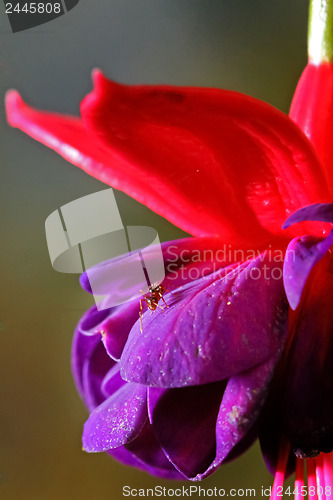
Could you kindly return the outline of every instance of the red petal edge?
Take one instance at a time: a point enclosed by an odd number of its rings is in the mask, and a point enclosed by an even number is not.
[[[308,141],[289,118],[269,105],[244,95],[224,90],[158,86],[127,86],[110,82],[98,71],[94,72],[95,89],[82,102],[82,122],[77,118],[38,111],[26,105],[16,92],[10,92],[6,101],[9,122],[56,151],[68,160],[100,180],[125,192],[181,228],[196,236],[215,235],[232,242],[260,242],[270,239],[270,232],[280,235],[282,222],[293,211],[310,203],[329,200],[318,161]]]
[[[333,63],[326,63],[319,65],[308,64],[301,77],[294,96],[290,111],[290,116],[304,132],[308,137],[313,145],[322,164],[326,176],[330,191],[333,195],[333,143],[332,139],[333,119]]]

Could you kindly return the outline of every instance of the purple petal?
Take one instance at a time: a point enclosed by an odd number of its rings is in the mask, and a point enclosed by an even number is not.
[[[81,286],[83,289],[84,290],[90,294],[93,294],[88,276],[86,272],[84,272],[84,273],[80,275],[79,281]]]
[[[100,324],[100,328],[105,348],[110,357],[116,361],[119,361],[124,347],[126,343],[132,327],[139,317],[139,301],[132,301],[128,303],[111,309],[107,318]]]
[[[128,450],[125,446],[122,446],[117,448],[107,451],[108,454],[123,464],[126,465],[138,468],[154,476],[160,477],[164,479],[177,480],[181,480],[185,478],[170,464],[172,468],[166,468],[156,467],[151,465],[143,460],[138,458],[135,454]]]
[[[231,266],[223,271],[224,275],[218,272],[198,280],[193,284],[182,287],[170,294],[165,295],[169,307],[163,314],[161,310],[156,310],[150,316],[147,311],[143,317],[143,333],[141,333],[138,321],[133,327],[121,358],[121,375],[126,380],[156,387],[178,387],[203,384],[228,378],[233,375],[247,370],[269,359],[279,347],[284,336],[288,306],[283,288],[281,263],[270,262],[269,254],[265,253],[253,261],[244,263],[237,267]]]
[[[94,351],[97,344],[101,342],[101,335],[87,336],[82,333],[79,327],[76,327],[73,338],[71,360],[73,377],[80,396],[84,398],[83,382],[82,377],[83,371],[83,367],[85,363],[91,356]]]
[[[168,390],[148,388],[149,415],[158,438],[166,454],[178,470],[192,480],[201,480],[214,472],[224,461],[228,461],[230,454],[239,446],[242,451],[253,442],[255,435],[252,430],[262,408],[276,363],[282,351],[276,353],[269,361],[247,372],[234,377],[229,380],[196,387]]]
[[[282,347],[268,361],[263,364],[237,376],[230,378],[224,394],[217,421],[216,430],[216,438],[217,444],[216,457],[210,468],[205,475],[214,471],[229,455],[237,444],[242,442],[252,428],[257,419],[264,404],[277,361],[279,360],[282,351]]]
[[[127,383],[127,382],[123,380],[120,374],[120,367],[117,362],[108,372],[103,379],[101,386],[101,391],[104,396],[104,400],[110,396],[120,389],[123,385]]]
[[[125,465],[131,466],[132,467],[143,468],[141,461],[130,452],[123,446],[120,446],[120,447],[108,450],[107,449],[107,453],[118,461]]]
[[[98,325],[99,315],[95,313],[97,308],[93,307],[85,313],[76,328],[73,339],[71,360],[73,376],[78,390],[87,407],[91,409],[98,405],[103,400],[100,388],[100,384],[105,375],[114,364],[114,362],[106,353],[101,340],[101,335],[94,330],[97,321]],[[93,330],[89,330],[87,335],[86,325]]]
[[[276,382],[272,388],[262,421],[260,433],[260,439],[265,461],[269,469],[274,472],[277,463],[279,447],[282,435],[286,436],[293,450],[300,456],[314,456],[321,452],[327,453],[333,449],[333,407],[332,403],[333,383],[333,311],[332,307],[333,287],[333,253],[327,252],[314,267],[307,282],[300,307],[291,316],[292,341],[288,347],[288,357],[282,374],[277,373]],[[290,468],[294,467],[295,463],[290,462]]]
[[[283,224],[282,228],[285,229],[296,223],[307,221],[317,221],[324,222],[333,223],[333,203],[319,203],[317,204],[313,204],[306,207],[300,209],[293,213]]]
[[[216,448],[215,427],[221,401],[226,385],[226,381],[222,381],[200,386],[165,390],[149,388],[149,412],[153,428],[166,455],[179,471],[189,478],[194,478],[208,468],[215,456]]]
[[[102,452],[122,445],[134,439],[139,433],[147,420],[147,388],[143,386],[135,384],[126,384],[106,400],[91,413],[85,424],[82,440],[85,451],[90,452]]]
[[[163,255],[166,263],[166,278],[163,285],[169,286],[171,291],[184,283],[191,282],[196,277],[205,275],[224,265],[227,258],[226,252],[220,249],[221,244],[214,238],[188,238],[169,242],[162,244]],[[101,333],[105,347],[110,357],[116,361],[119,361],[130,331],[133,325],[139,318],[140,299],[118,306],[99,311],[94,306],[84,315],[79,324],[81,331],[88,335]],[[111,269],[117,265],[117,259],[110,259],[99,264],[91,270],[97,274],[108,272],[112,275]],[[88,277],[85,272],[80,278],[82,286],[87,291],[91,293]],[[115,292],[116,284],[110,281],[107,293],[111,294]],[[155,257],[153,252],[151,258]]]
[[[226,464],[234,460],[245,453],[255,442],[258,438],[259,418],[252,426],[243,438],[235,445],[227,456],[223,461],[223,464]],[[215,469],[215,465],[213,470],[212,468],[213,473]]]
[[[292,342],[288,349],[288,359],[283,372],[283,376],[278,379],[269,403],[262,439],[269,460],[273,457],[277,447],[268,428],[272,421],[277,421],[276,429],[285,435],[298,456],[314,456],[320,452],[329,453],[333,447],[333,407],[332,403],[333,383],[333,311],[332,307],[333,285],[333,255],[327,252],[314,268],[308,281],[301,305],[292,317],[293,321],[291,325],[293,332]]]
[[[115,363],[107,354],[101,340],[101,335],[98,331],[98,326],[101,319],[100,311],[99,313],[93,305],[83,316],[77,326],[74,335],[72,347],[72,370],[74,379],[79,392],[86,405],[90,410],[96,407],[105,399],[104,394],[101,390],[101,383],[106,374]]]
[[[116,361],[119,360],[124,346],[126,342],[130,331],[133,325],[139,319],[139,302],[133,302],[108,309],[98,311],[96,306],[92,306],[82,317],[77,326],[77,330],[86,336],[101,336],[106,350],[110,357]]]
[[[142,463],[154,468],[155,470],[160,472],[160,476],[162,472],[167,475],[166,477],[174,479],[184,479],[184,476],[182,475],[176,470],[163,451],[159,442],[154,432],[151,424],[147,422],[137,438],[125,445],[125,448],[135,455]]]
[[[110,369],[114,366],[114,362],[107,354],[101,340],[100,340],[89,358],[84,363],[82,369],[82,376],[83,398],[87,408],[91,411],[101,404],[105,399],[105,395],[101,387],[103,380]]]
[[[333,244],[333,229],[329,234],[326,239],[319,241],[311,237],[304,236],[293,239],[288,246],[286,253],[284,264],[283,275],[284,285],[287,297],[291,308],[295,310],[299,304],[305,284],[310,273],[315,265],[325,254]]]
[[[109,315],[112,309],[106,309],[101,311],[97,310],[96,306],[94,305],[83,315],[79,322],[78,327],[83,334],[88,335],[93,335],[100,334],[100,326],[103,322]]]

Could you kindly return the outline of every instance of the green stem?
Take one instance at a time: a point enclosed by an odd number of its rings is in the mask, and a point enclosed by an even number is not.
[[[310,0],[310,2],[308,36],[308,53],[310,61],[315,64],[320,64],[324,62],[333,62],[333,0]]]

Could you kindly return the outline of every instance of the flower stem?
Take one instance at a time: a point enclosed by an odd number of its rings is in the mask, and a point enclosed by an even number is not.
[[[333,0],[310,0],[310,2],[308,36],[308,53],[310,62],[317,65],[327,62],[333,62]]]

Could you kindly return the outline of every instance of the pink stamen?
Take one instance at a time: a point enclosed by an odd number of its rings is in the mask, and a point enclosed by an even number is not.
[[[304,459],[296,458],[296,467],[294,491],[294,496],[295,500],[303,500],[307,493],[309,499],[314,500],[333,500],[333,452],[329,453],[322,453],[314,459],[310,458],[306,459],[307,469],[307,488],[305,487],[304,474]],[[283,441],[280,447],[277,466],[273,485],[270,500],[280,500],[283,496],[283,489],[285,476],[290,450],[290,446],[287,441]]]
[[[283,441],[280,446],[278,461],[275,476],[271,495],[269,500],[280,500],[282,497],[284,480],[286,469],[287,462],[289,457],[290,445],[285,441]]]
[[[332,453],[323,454],[323,460],[324,472],[325,484],[326,496],[329,500],[333,495],[333,490],[332,492],[333,486],[333,453],[331,452]]]
[[[304,494],[302,495],[304,491],[304,460],[302,459],[297,458],[296,463],[295,487],[295,500],[304,500]]]
[[[316,471],[315,460],[311,458],[307,458],[307,466],[308,488],[308,498],[314,500],[318,500],[317,493]]]
[[[318,500],[326,500],[325,489],[325,481],[324,468],[323,459],[323,455],[322,453],[317,457],[315,458],[316,468],[317,490]]]

